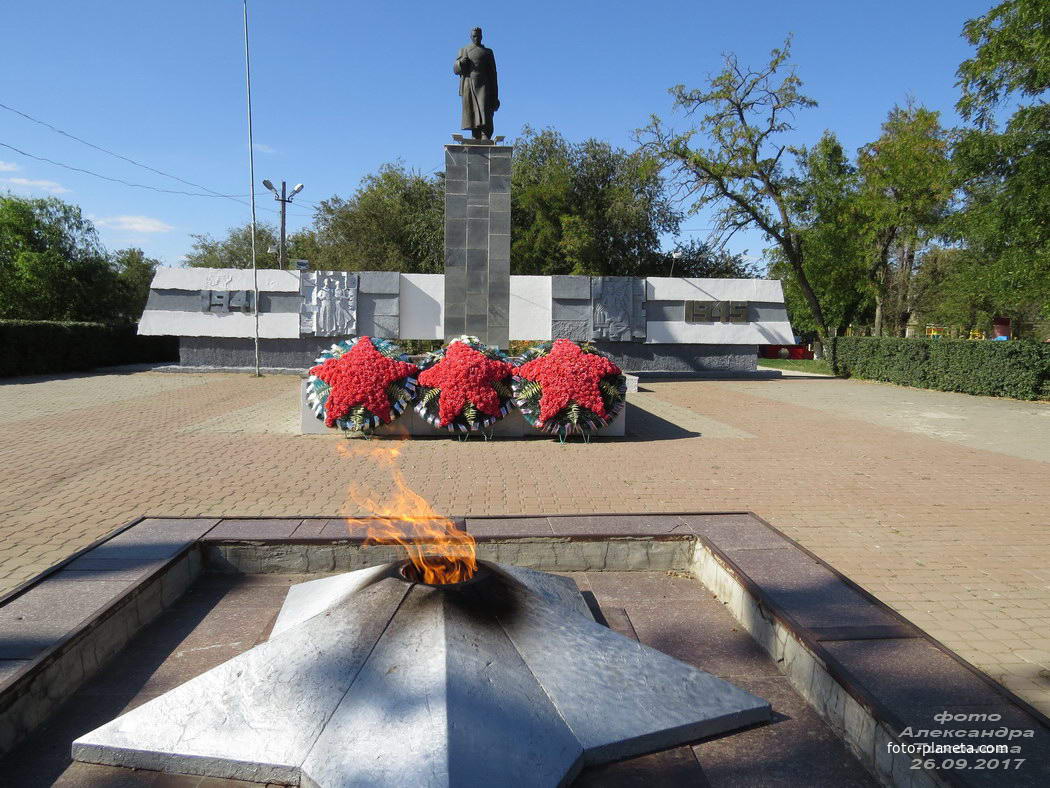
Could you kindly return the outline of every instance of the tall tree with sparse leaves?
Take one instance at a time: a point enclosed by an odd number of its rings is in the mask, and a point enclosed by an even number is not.
[[[784,157],[803,153],[785,142],[784,135],[792,130],[791,119],[798,111],[815,106],[816,102],[801,93],[802,81],[788,65],[790,39],[782,48],[772,50],[769,62],[758,70],[741,65],[735,55],[726,55],[723,70],[703,89],[690,89],[681,84],[671,89],[675,108],[697,119],[694,127],[679,133],[654,115],[649,125],[638,134],[644,150],[666,162],[681,187],[694,201],[693,212],[709,207],[715,209],[716,236],[721,242],[743,228],[758,228],[774,244],[800,292],[821,340],[827,345],[833,331],[807,269],[803,227],[793,205],[799,177],[787,164]]]

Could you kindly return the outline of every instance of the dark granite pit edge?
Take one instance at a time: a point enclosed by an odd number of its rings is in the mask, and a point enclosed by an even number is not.
[[[72,694],[123,649],[135,635],[182,595],[201,572],[202,561],[197,539],[219,521],[212,518],[137,518],[3,595],[0,606],[0,755],[7,753],[56,710]],[[174,520],[181,521],[176,529],[165,527]]]
[[[454,518],[478,538],[479,556],[559,571],[592,571],[632,569],[690,571],[718,597],[871,772],[885,785],[982,785],[972,772],[911,769],[912,755],[887,752],[908,726],[937,727],[928,717],[931,710],[963,708],[1005,714],[1012,725],[1034,730],[1037,740],[1023,743],[1050,754],[1050,721],[1022,699],[995,682],[751,511],[626,514],[485,516]],[[343,571],[400,557],[400,547],[364,545],[365,534],[349,531],[344,517],[139,518],[0,598],[0,615],[66,582],[101,588],[98,606],[25,660],[0,656],[10,670],[0,674],[0,752],[5,752],[45,718],[141,628],[182,594],[204,566],[229,571]],[[1011,785],[1050,784],[1050,757],[1030,760],[1028,771],[1011,773]]]

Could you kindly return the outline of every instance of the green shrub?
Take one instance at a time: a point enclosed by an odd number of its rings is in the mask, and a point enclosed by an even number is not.
[[[178,339],[174,337],[138,337],[136,325],[111,325],[99,323],[13,320],[0,320],[0,377],[46,374],[86,370],[101,366],[162,361],[174,361],[178,359]]]
[[[1050,398],[1050,345],[1021,340],[1003,342],[935,339],[856,337],[840,337],[835,340],[838,370],[840,374],[910,386],[990,396],[1002,396],[1024,399]]]

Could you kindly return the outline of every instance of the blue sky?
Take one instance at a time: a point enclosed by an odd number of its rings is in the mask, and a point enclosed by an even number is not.
[[[398,158],[411,168],[430,173],[442,165],[442,147],[458,129],[457,79],[451,72],[452,59],[477,24],[497,56],[502,107],[496,118],[496,133],[513,138],[524,124],[555,127],[572,141],[595,137],[626,147],[651,113],[670,116],[668,88],[680,82],[695,88],[720,67],[722,52],[735,52],[744,63],[758,65],[793,32],[793,63],[818,107],[797,117],[795,144],[811,144],[831,128],[850,152],[877,136],[888,109],[910,97],[941,112],[944,124],[957,125],[955,69],[972,51],[959,34],[965,20],[985,13],[992,0],[899,0],[703,2],[551,2],[539,0],[468,10],[446,3],[250,0],[256,178],[306,184],[289,216],[290,232],[310,222],[311,204],[334,194],[349,196],[363,176]],[[237,0],[182,0],[178,2],[41,0],[4,4],[5,66],[0,73],[0,101],[99,146],[222,193],[247,197],[248,184],[241,2]],[[192,232],[220,235],[250,218],[247,206],[225,199],[159,193],[110,182],[35,160],[0,146],[0,189],[37,197],[52,194],[79,205],[97,223],[103,242],[111,249],[134,245],[174,266],[190,248]],[[0,108],[0,144],[108,176],[164,189],[200,191],[113,158]],[[758,255],[765,244],[758,234],[736,236],[729,248]],[[277,219],[270,194],[257,185],[259,219]],[[709,221],[698,215],[684,225],[702,236]]]

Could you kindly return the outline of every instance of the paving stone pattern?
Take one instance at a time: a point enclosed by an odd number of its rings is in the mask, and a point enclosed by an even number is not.
[[[643,382],[646,410],[628,405],[628,437],[586,444],[543,439],[461,443],[446,439],[347,443],[337,436],[295,436],[286,417],[296,403],[297,378],[147,373],[11,380],[0,387],[0,462],[5,472],[0,494],[0,585],[9,589],[136,516],[331,516],[364,514],[347,496],[351,481],[380,499],[393,489],[389,465],[366,456],[369,451],[396,445],[405,481],[443,513],[464,515],[589,514],[604,512],[754,511],[1041,710],[1050,714],[1050,496],[1048,458],[1033,445],[1050,446],[1050,405],[992,400],[922,391],[922,403],[958,415],[975,435],[998,434],[997,451],[939,437],[916,428],[873,423],[872,401],[887,413],[917,399],[913,389],[820,378],[791,378],[746,383],[711,381]]]

